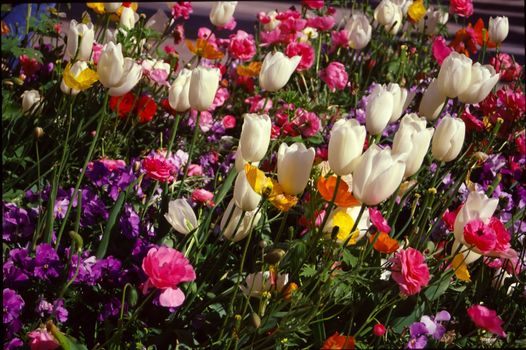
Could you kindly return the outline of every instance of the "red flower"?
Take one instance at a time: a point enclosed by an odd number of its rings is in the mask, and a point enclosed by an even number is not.
[[[146,123],[152,120],[155,114],[157,109],[157,105],[154,99],[146,95],[142,95],[139,99],[137,103],[137,108],[136,110],[139,121],[142,124]]]
[[[326,339],[322,346],[322,349],[354,349],[355,345],[354,338],[351,336],[339,335],[340,334],[336,331],[333,335]]]
[[[476,39],[478,45],[482,47],[486,42],[486,48],[494,48],[496,47],[496,43],[490,41],[489,39],[489,35],[488,30],[484,27],[484,23],[482,19],[483,18],[479,18],[474,27],[474,31]]]
[[[473,245],[483,253],[487,253],[492,251],[495,247],[496,243],[496,235],[495,230],[487,225],[485,225],[483,221],[476,219],[477,220],[472,220],[467,223],[464,228],[464,239],[469,245]]]
[[[142,161],[142,166],[146,173],[148,177],[161,182],[172,182],[176,173],[176,169],[175,165],[168,161],[167,159],[160,155],[156,155],[147,158]]]
[[[109,104],[110,109],[116,113],[120,119],[125,119],[131,112],[134,109],[136,97],[132,92],[128,92],[128,93],[122,96],[114,96],[110,97]]]
[[[484,130],[484,123],[475,116],[470,113],[468,108],[467,107],[463,113],[462,112],[461,119],[465,122],[467,131],[469,131],[480,132]]]

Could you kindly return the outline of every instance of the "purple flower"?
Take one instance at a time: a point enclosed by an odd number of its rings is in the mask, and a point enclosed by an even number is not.
[[[31,274],[32,269],[33,265],[33,259],[29,255],[27,248],[14,248],[9,253],[9,257],[6,261],[3,266],[3,271],[4,275],[3,279],[4,283],[10,285],[22,283],[28,281]]]
[[[138,214],[134,211],[131,205],[126,204],[123,212],[120,218],[119,223],[120,228],[124,236],[131,239],[137,238],[139,234],[139,230],[140,218]]]
[[[21,347],[23,347],[24,344],[22,340],[18,338],[14,338],[9,341],[9,342],[4,344],[4,349],[6,350],[17,349]]]
[[[29,212],[24,209],[18,207],[12,203],[7,203],[3,202],[3,221],[2,225],[3,229],[3,240],[9,242],[14,241],[17,237],[26,238],[34,232],[35,226],[34,220],[37,215],[37,211],[34,209],[29,209]]]
[[[90,226],[95,224],[101,220],[108,220],[109,215],[104,202],[95,194],[91,191],[87,189],[82,191],[82,215],[80,223],[82,227]]]
[[[99,314],[97,318],[99,321],[103,321],[107,319],[115,316],[119,314],[121,306],[121,303],[119,299],[115,297],[114,297],[110,299],[110,301],[104,304],[100,314]]]
[[[68,273],[68,279],[71,279],[75,273],[77,266],[79,266],[79,270],[74,282],[78,284],[95,285],[100,278],[100,268],[94,268],[97,261],[96,256],[89,256],[89,252],[85,251],[80,258],[80,262],[78,255],[74,254],[71,260],[71,266]]]
[[[41,298],[35,310],[38,315],[43,318],[48,316],[49,315],[53,312],[53,304],[52,304],[48,302],[45,299]]]
[[[36,248],[35,263],[34,276],[40,279],[46,280],[50,278],[55,278],[59,276],[60,262],[59,258],[57,253],[51,245],[47,243],[41,243]]]
[[[66,198],[58,199],[58,195],[55,203],[54,210],[54,214],[56,219],[63,219],[65,216],[67,209],[69,205],[69,199]]]
[[[66,322],[68,317],[68,312],[66,308],[64,306],[64,299],[58,299],[54,301],[52,315],[60,322]]]
[[[437,313],[434,317],[432,316],[423,315],[420,320],[420,322],[414,322],[410,327],[410,331],[411,339],[406,346],[407,348],[414,349],[420,349],[424,348],[427,344],[427,336],[430,335],[436,340],[440,340],[446,331],[445,327],[442,324],[442,322],[448,322],[451,318],[450,314],[444,310]]]
[[[427,337],[424,335],[423,335],[415,338],[413,338],[407,343],[406,348],[413,349],[424,349],[427,344]]]
[[[10,324],[13,320],[17,320],[25,304],[21,296],[17,294],[14,290],[7,288],[3,290],[3,324]]]

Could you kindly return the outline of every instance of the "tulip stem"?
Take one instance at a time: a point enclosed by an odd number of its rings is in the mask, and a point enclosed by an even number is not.
[[[185,165],[183,175],[176,197],[179,198],[182,191],[183,190],[184,182],[187,176],[189,167],[192,157],[199,129],[199,123],[201,115],[201,111],[197,114],[196,121],[194,126],[194,130],[191,143],[188,152],[188,159]]]
[[[275,243],[279,243],[279,240],[280,238],[286,223],[289,214],[289,210],[288,212],[287,210],[282,218],[278,232],[274,241]]]

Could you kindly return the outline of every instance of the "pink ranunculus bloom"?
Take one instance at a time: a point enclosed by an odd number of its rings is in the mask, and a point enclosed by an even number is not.
[[[48,332],[46,328],[39,328],[35,330],[28,333],[30,349],[33,350],[53,350],[59,348],[60,344],[58,342],[51,333]]]
[[[460,15],[458,16],[465,17],[470,17],[473,13],[474,12],[473,5],[473,0],[451,0],[450,3],[450,13]]]
[[[224,128],[226,129],[230,129],[235,127],[236,125],[236,118],[232,115],[228,115],[224,116],[221,122]]]
[[[95,65],[98,64],[99,59],[101,54],[104,47],[104,45],[94,42],[92,48],[92,59]]]
[[[483,121],[479,119],[474,115],[470,113],[469,108],[470,107],[466,107],[466,108],[462,114],[461,113],[461,118],[464,122],[466,126],[467,131],[470,132],[480,132],[484,131],[485,127]]]
[[[293,57],[298,55],[302,57],[296,69],[297,71],[301,71],[309,69],[314,63],[315,53],[314,49],[311,45],[307,43],[292,42],[286,46],[285,54],[289,57]]]
[[[172,9],[172,15],[173,19],[177,19],[182,17],[184,20],[188,19],[190,15],[193,11],[192,6],[190,1],[176,1],[173,6]]]
[[[225,102],[230,96],[230,94],[227,88],[220,87],[217,91],[212,104],[210,108],[209,107],[209,111],[213,111],[214,110],[218,107],[222,106]]]
[[[202,111],[199,120],[199,126],[202,132],[207,132],[212,128],[213,124],[213,119],[212,114],[208,111]],[[197,110],[193,109],[192,109],[190,113],[189,124],[193,127],[197,118],[197,116],[199,112]]]
[[[288,10],[278,13],[275,18],[280,21],[283,21],[289,19],[298,19],[301,17],[301,13],[295,10],[288,9]]]
[[[339,31],[332,31],[331,34],[331,51],[335,51],[336,49],[340,47],[344,47],[345,48],[349,46],[349,35],[347,31],[345,30],[341,30]]]
[[[429,270],[424,257],[421,252],[413,248],[407,248],[396,253],[394,257],[389,260],[393,263],[391,270],[391,277],[398,283],[401,293],[409,296],[419,293],[422,287],[426,287],[429,282],[430,278]]]
[[[190,176],[199,176],[203,175],[203,170],[201,166],[197,164],[190,164],[188,168],[188,171],[187,175]]]
[[[317,29],[320,31],[327,31],[333,28],[336,22],[335,18],[332,16],[319,16],[307,19],[307,25],[308,27],[312,27]]]
[[[302,6],[304,6],[310,9],[320,9],[324,7],[324,0],[301,0]]]
[[[496,235],[495,251],[499,252],[503,252],[507,251],[510,247],[510,241],[511,237],[509,232],[506,229],[503,223],[496,217],[492,217],[489,222],[488,226],[493,229]]]
[[[339,62],[331,62],[325,69],[321,70],[319,74],[321,79],[327,84],[331,91],[339,90],[343,90],[347,84],[348,80],[348,75],[343,64]]]
[[[143,287],[143,292],[146,293],[148,289],[152,286],[162,291],[159,297],[159,304],[166,307],[178,307],[184,302],[185,296],[178,286],[180,283],[193,281],[196,277],[195,271],[190,263],[182,253],[172,248],[162,246],[159,248],[153,247],[148,251],[147,255],[142,262],[142,268],[148,277],[148,279]]]
[[[249,113],[263,112],[268,113],[268,112],[272,107],[272,100],[270,99],[266,99],[262,97],[259,95],[254,95],[256,96],[252,96],[245,99],[245,103],[246,103],[250,104]]]
[[[145,158],[142,162],[142,167],[146,173],[147,177],[151,178],[160,182],[170,182],[174,180],[174,176],[176,172],[176,169],[175,165],[168,161],[164,156],[158,154]]]
[[[217,40],[215,34],[213,34],[212,30],[206,27],[199,27],[197,37],[200,39],[206,39],[208,43],[212,45],[217,49]]]
[[[481,305],[473,305],[467,309],[468,315],[478,328],[484,329],[497,335],[502,337],[506,337],[506,334],[502,328],[503,320],[497,315],[496,311]]]
[[[213,193],[204,189],[196,189],[192,192],[191,197],[193,201],[202,203],[210,207],[212,207],[215,205],[213,201],[214,195]]]
[[[520,77],[522,69],[522,67],[519,63],[515,62],[509,54],[505,53],[500,53],[490,59],[490,63],[495,69],[496,73],[500,73],[500,81],[512,81]]]
[[[391,231],[391,227],[389,225],[387,221],[383,216],[381,212],[378,209],[371,207],[367,210],[369,210],[369,214],[371,223],[374,225],[379,232],[383,232],[388,233]]]
[[[260,39],[262,44],[260,46],[264,47],[279,43],[281,39],[281,32],[278,27],[273,30],[268,32],[262,31],[260,34]]]
[[[434,40],[432,46],[432,52],[435,59],[439,65],[441,65],[445,58],[453,51],[447,44],[445,40],[442,36],[437,36]]]
[[[280,22],[278,27],[281,33],[282,41],[287,42],[293,42],[297,38],[301,31],[305,28],[307,24],[307,20],[303,19],[297,19],[292,17],[288,17]],[[278,19],[279,15],[275,17]]]
[[[121,169],[125,167],[126,166],[126,162],[123,160],[99,159],[101,160],[99,160],[109,171],[113,171],[117,169]]]
[[[243,61],[247,61],[253,58],[256,53],[256,46],[255,41],[253,36],[239,29],[236,34],[230,35],[230,40],[228,49],[233,58],[242,60]]]
[[[474,246],[483,254],[489,253],[494,250],[496,243],[496,234],[494,229],[487,225],[480,219],[476,219],[468,222],[464,227],[464,239],[467,244]]]
[[[321,122],[318,116],[313,112],[309,112],[303,109],[298,108],[295,113],[295,118],[293,123],[298,126],[301,131],[302,136],[307,137],[311,137],[315,135],[319,131],[321,127]]]

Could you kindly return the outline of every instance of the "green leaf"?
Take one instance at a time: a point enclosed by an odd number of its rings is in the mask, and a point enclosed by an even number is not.
[[[352,255],[350,251],[348,250],[344,250],[343,253],[343,259],[342,259],[344,263],[352,267],[355,267],[358,262],[358,258]]]
[[[416,321],[423,313],[425,309],[425,302],[421,302],[423,303],[418,304],[410,314],[406,316],[399,317],[393,320],[393,330],[397,333],[401,333],[404,327],[405,327]]]
[[[435,282],[428,286],[424,292],[424,294],[429,301],[435,300],[439,297],[446,292],[450,285],[451,278],[453,274],[452,270],[445,273]]]
[[[310,277],[314,276],[319,273],[318,272],[314,266],[309,264],[310,265],[305,265],[300,273],[300,276],[305,277]]]

